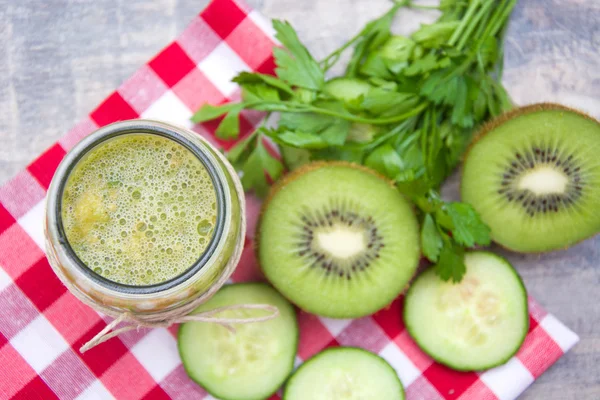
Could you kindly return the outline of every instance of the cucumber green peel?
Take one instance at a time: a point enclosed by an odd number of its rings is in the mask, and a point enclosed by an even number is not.
[[[230,331],[221,325],[208,323],[188,322],[181,325],[178,335],[179,352],[186,371],[191,378],[215,397],[231,400],[251,400],[264,399],[275,393],[292,371],[298,344],[298,329],[294,307],[273,288],[263,283],[242,283],[225,286],[208,301],[197,309],[198,312],[236,304],[271,304],[278,308],[280,315],[276,318],[265,322],[244,324],[233,324],[235,332]],[[227,310],[218,315],[231,318],[264,316],[265,310]]]
[[[268,192],[267,174],[274,182],[283,174],[284,166],[266,150],[263,139],[267,137],[278,144],[301,152],[283,151],[285,164],[294,167],[309,160],[340,160],[365,165],[390,178],[420,209],[423,229],[421,236],[424,255],[437,265],[436,271],[444,280],[460,281],[465,271],[463,258],[464,248],[490,244],[489,230],[471,206],[463,203],[445,203],[439,197],[439,186],[455,167],[471,139],[476,126],[510,108],[512,104],[500,82],[503,58],[502,41],[507,21],[517,0],[442,0],[439,7],[420,6],[409,0],[396,1],[386,14],[370,22],[355,36],[320,62],[316,61],[299,40],[295,31],[287,22],[273,20],[276,37],[283,46],[273,49],[277,76],[243,72],[234,79],[242,88],[242,102],[217,106],[205,105],[191,118],[195,122],[203,122],[225,115],[216,132],[221,139],[235,139],[239,133],[238,115],[244,108],[279,113],[281,118],[276,128],[261,127],[229,151],[228,158],[242,174],[243,187],[262,196]],[[390,29],[394,15],[402,8],[437,8],[442,14],[435,23],[423,26],[408,37],[392,35]],[[326,82],[325,73],[340,59],[340,55],[352,47],[353,51],[343,76]]]
[[[283,396],[283,400],[401,400],[405,398],[404,390],[396,372],[384,359],[375,354],[360,348],[350,347],[337,347],[324,350],[302,364],[290,378],[286,385]]]
[[[455,370],[467,371],[488,369],[505,363],[516,353],[522,344],[528,331],[529,321],[527,294],[522,281],[514,268],[504,258],[489,252],[478,251],[465,254],[467,269],[465,277],[460,283],[456,284],[439,280],[431,269],[420,275],[410,287],[405,299],[404,312],[404,321],[409,333],[423,351],[437,361]]]

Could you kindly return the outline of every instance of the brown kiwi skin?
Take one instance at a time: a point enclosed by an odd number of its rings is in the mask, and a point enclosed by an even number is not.
[[[366,172],[383,180],[391,187],[395,189],[396,187],[393,181],[392,181],[378,172],[362,165],[345,161],[313,161],[298,168],[290,172],[279,179],[275,183],[271,188],[261,207],[257,224],[256,225],[253,243],[254,251],[261,270],[260,259],[260,248],[259,243],[260,237],[261,223],[265,212],[270,202],[277,192],[299,177],[310,171],[325,167],[348,167],[360,170]],[[407,284],[402,291],[401,295],[405,294],[409,287],[412,281],[418,273],[420,268],[417,269]],[[282,292],[279,293],[291,302]],[[383,308],[384,309],[388,308],[392,303]]]
[[[520,116],[542,111],[562,111],[574,113],[590,121],[600,125],[600,121],[589,115],[581,111],[556,103],[551,103],[539,103],[528,105],[511,110],[502,114],[487,122],[480,128],[462,157],[463,164],[475,144],[488,133],[507,122],[515,118]],[[541,252],[530,251],[530,252],[512,249],[499,243],[495,242],[499,247],[514,252],[528,254],[542,254],[565,250],[591,238],[597,235],[592,235],[559,249],[550,250]],[[462,170],[460,180],[462,185]]]
[[[467,159],[470,152],[474,145],[489,132],[509,121],[519,116],[533,113],[541,111],[562,111],[574,113],[588,120],[596,123],[600,125],[600,121],[589,115],[581,111],[556,103],[537,103],[513,109],[502,114],[488,121],[481,126],[469,145],[462,158],[463,163]]]

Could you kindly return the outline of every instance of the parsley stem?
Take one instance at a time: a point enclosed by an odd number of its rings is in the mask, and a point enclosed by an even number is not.
[[[385,125],[403,121],[410,117],[418,114],[427,107],[428,103],[423,103],[409,111],[400,115],[388,118],[375,118],[377,119],[359,117],[352,114],[344,114],[336,112],[332,110],[316,107],[309,104],[304,110],[292,111],[295,112],[313,112],[318,114],[327,115],[344,119],[349,121],[362,123],[376,125]]]
[[[473,15],[476,11],[476,9],[480,6],[481,2],[480,0],[474,0],[469,4],[468,8],[459,25],[454,31],[448,42],[449,46],[454,46],[459,38],[463,31],[467,26],[470,22]]]
[[[319,63],[325,72],[332,67],[337,61],[342,53],[357,42],[362,39],[363,40],[368,31],[371,29],[372,23],[370,23],[342,46],[334,51]],[[401,1],[395,2],[391,9],[377,20],[380,20],[394,14],[398,9],[411,3],[411,0],[403,0]]]
[[[409,127],[414,121],[408,117],[407,119],[403,121],[388,132],[378,137],[373,141],[369,143],[365,146],[365,151],[370,151],[375,149],[381,144],[394,137]]]
[[[406,6],[409,8],[417,9],[432,10],[439,10],[440,8],[440,6],[423,5],[417,4],[411,2]]]
[[[494,1],[488,1],[482,6],[474,17],[473,17],[471,22],[467,28],[458,42],[457,47],[460,51],[463,49],[470,37],[473,31],[477,26],[482,18],[487,15],[489,19],[489,9],[494,5]]]

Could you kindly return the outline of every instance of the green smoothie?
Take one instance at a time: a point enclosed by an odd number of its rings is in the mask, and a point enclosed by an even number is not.
[[[140,286],[162,283],[179,275],[193,265],[206,249],[212,237],[217,216],[216,193],[208,172],[200,161],[192,152],[173,140],[150,134],[127,134],[105,141],[91,150],[76,164],[67,181],[62,198],[62,221],[67,240],[78,257],[86,266],[107,279],[124,284]]]

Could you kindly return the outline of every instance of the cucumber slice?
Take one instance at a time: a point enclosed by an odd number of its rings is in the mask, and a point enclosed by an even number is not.
[[[410,288],[406,296],[404,310],[404,320],[409,333],[423,351],[430,355],[435,360],[456,370],[467,371],[488,369],[505,363],[517,352],[524,340],[528,330],[528,307],[526,290],[521,279],[513,267],[504,258],[488,252],[472,252],[465,255],[466,273],[462,281],[457,284],[442,281],[431,268],[419,276]]]
[[[225,286],[206,303],[197,308],[196,311],[204,311],[233,304],[271,304],[278,308],[280,316],[270,321],[247,324],[234,324],[235,334],[220,325],[208,323],[190,322],[184,324],[180,327],[178,345],[181,358],[187,374],[196,382],[214,396],[223,399],[264,399],[275,393],[292,371],[298,342],[298,328],[294,309],[280,294],[271,287],[262,283],[246,283]],[[265,315],[266,311],[260,310],[227,310],[218,316],[245,318]]]
[[[349,78],[336,78],[325,83],[324,91],[335,98],[342,101],[349,102],[369,92],[373,87],[367,82],[359,79]]]
[[[368,351],[359,348],[349,347],[335,347],[322,351],[305,362],[290,378],[284,390],[283,400],[401,400],[405,398],[403,386],[395,370],[382,358]]]

